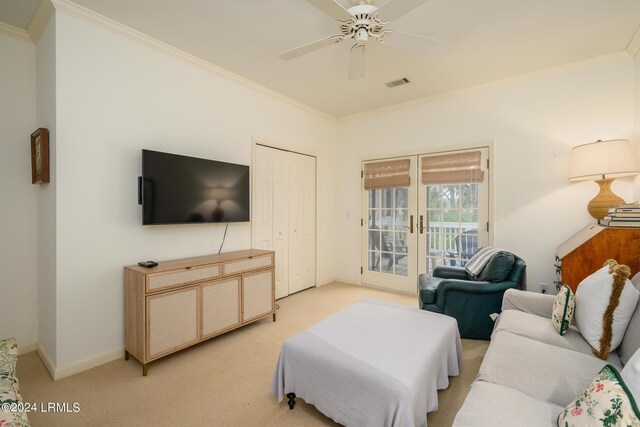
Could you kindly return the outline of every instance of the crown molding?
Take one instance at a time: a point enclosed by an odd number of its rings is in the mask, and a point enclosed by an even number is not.
[[[20,28],[12,26],[2,22],[0,22],[0,33],[26,42],[32,43],[32,39],[26,31]]]
[[[640,28],[639,26],[634,35],[627,46],[626,50],[628,54],[632,56],[636,56],[640,50]]]
[[[332,122],[337,121],[335,117],[257,83],[188,53],[136,30],[68,0],[42,0],[51,2],[55,10],[77,18],[91,24],[126,38],[132,41],[167,55],[174,57],[231,81],[270,96],[305,111]]]
[[[632,57],[627,50],[623,50],[609,54],[544,69],[520,75],[486,83],[421,98],[380,108],[368,110],[363,112],[338,118],[335,122],[343,122],[379,114],[390,111],[402,109],[407,107],[425,104],[436,101],[492,88],[497,88],[553,75],[561,74],[566,72],[584,69],[615,62],[626,60]]]
[[[36,43],[54,11],[54,7],[50,0],[41,0],[38,5],[32,17],[30,22],[27,27],[26,31],[29,35],[32,41]]]

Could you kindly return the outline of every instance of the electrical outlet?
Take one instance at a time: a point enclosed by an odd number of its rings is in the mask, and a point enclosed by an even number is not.
[[[544,294],[548,293],[548,284],[546,283],[540,282],[539,286],[540,284],[541,293]]]

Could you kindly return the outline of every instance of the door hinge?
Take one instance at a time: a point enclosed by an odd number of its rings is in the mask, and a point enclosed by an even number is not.
[[[363,219],[361,219],[361,226],[363,226]]]
[[[487,220],[486,225],[486,231],[489,232],[489,223]]]
[[[488,158],[486,160],[486,166],[488,170],[489,168],[490,162]]]
[[[360,269],[360,273],[362,276],[363,272],[363,267],[361,267]]]
[[[364,172],[362,170],[361,172],[361,178],[365,177],[364,176]]]

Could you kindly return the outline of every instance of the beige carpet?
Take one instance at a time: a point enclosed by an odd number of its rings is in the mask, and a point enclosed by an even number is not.
[[[307,426],[336,425],[331,420],[299,398],[293,411],[284,403],[279,406],[270,391],[270,384],[282,342],[296,333],[363,298],[374,298],[414,307],[418,305],[415,297],[350,285],[333,283],[322,287],[307,290],[278,301],[278,321],[273,323],[270,317],[151,363],[148,377],[142,377],[141,366],[136,360],[118,360],[55,382],[51,378],[35,352],[20,356],[17,372],[23,397],[26,402],[77,402],[81,407],[79,413],[30,413],[29,418],[33,426],[110,426],[115,425],[138,426]],[[428,415],[429,427],[450,426],[477,372],[488,345],[485,341],[463,340],[463,368],[460,376],[452,378],[449,388],[439,393],[439,410]],[[424,339],[428,339],[429,332],[424,330]]]

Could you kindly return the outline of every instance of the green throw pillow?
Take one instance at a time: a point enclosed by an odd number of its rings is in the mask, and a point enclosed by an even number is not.
[[[555,328],[560,335],[564,335],[568,330],[573,317],[575,306],[575,298],[573,293],[569,286],[565,284],[560,290],[557,295],[554,302],[552,316],[552,321]]]
[[[640,426],[640,413],[633,396],[622,379],[616,368],[611,365],[606,365],[587,388],[558,415],[557,424],[560,427],[603,426],[611,427],[618,426]]]

